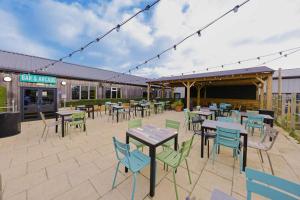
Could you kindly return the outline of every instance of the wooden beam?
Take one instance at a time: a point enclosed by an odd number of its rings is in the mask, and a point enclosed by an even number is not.
[[[265,84],[261,83],[260,92],[260,108],[263,109],[264,107],[264,85]]]
[[[273,77],[270,75],[267,80],[267,89],[266,87],[267,99],[266,107],[268,110],[272,110],[272,88],[273,90],[272,85]]]
[[[164,98],[165,96],[165,88],[166,87],[162,86],[161,98]]]
[[[171,98],[174,99],[174,87],[171,87]]]
[[[264,80],[258,77],[255,78],[261,83],[264,84]]]

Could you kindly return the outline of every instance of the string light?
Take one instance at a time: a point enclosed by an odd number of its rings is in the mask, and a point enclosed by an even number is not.
[[[145,61],[149,62],[157,58],[158,59],[164,54],[169,51],[173,49],[176,50],[180,44],[184,43],[183,42],[196,35],[201,36],[201,32],[206,29],[208,28],[232,12],[236,13],[240,7],[244,6],[244,5],[250,1],[251,0],[247,0],[245,1],[239,5],[234,6],[234,7],[226,12],[209,23],[207,24],[202,28],[192,33],[181,40],[175,44],[168,48],[164,50],[155,56]],[[139,68],[140,70],[145,63],[145,62],[142,63],[137,66],[141,66]],[[135,67],[134,67],[126,71],[130,73],[131,71],[135,69]],[[108,81],[113,77],[111,77],[109,78],[103,81]]]
[[[298,47],[292,48],[285,50],[279,51],[281,52],[281,56],[265,61],[253,67],[257,67],[260,66],[265,65],[268,63],[269,63],[273,62],[282,58],[285,58],[292,54],[299,52],[300,52],[300,46]],[[205,68],[206,72],[207,71],[210,69],[216,69],[220,67],[223,68],[226,66],[232,66],[232,63],[235,64],[240,64],[243,62],[247,62],[253,60],[260,60],[260,58],[264,57],[268,57],[278,55],[278,50],[277,53],[272,53],[256,57],[256,59],[252,58],[246,59],[244,61],[240,61],[234,62],[228,64],[224,64],[220,66],[214,66]],[[194,73],[196,71],[194,70],[190,72],[181,73],[181,75],[186,74]],[[200,72],[205,70],[197,70],[197,72]],[[175,75],[174,75],[172,76],[177,76]],[[286,54],[283,54],[284,53]]]
[[[146,7],[140,10],[130,17],[126,19],[126,20],[112,28],[108,31],[102,35],[91,41],[82,47],[68,54],[67,55],[67,56],[62,57],[55,61],[50,64],[49,65],[53,66],[58,63],[63,61],[63,60],[72,56],[76,53],[81,52],[94,43],[98,42],[111,33],[115,30],[118,32],[120,31],[120,28],[137,16],[142,13],[146,11],[150,10],[150,8],[154,6],[159,2],[162,0],[157,0],[152,3],[145,6]],[[37,71],[42,71],[47,65],[44,66],[33,70],[31,70],[35,73],[39,72]]]

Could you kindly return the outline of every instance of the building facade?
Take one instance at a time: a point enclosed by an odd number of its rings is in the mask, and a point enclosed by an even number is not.
[[[46,71],[42,71],[34,72],[36,68],[39,68],[53,61],[48,59],[4,51],[0,51],[0,108],[3,112],[5,106],[21,112],[21,116],[23,120],[39,118],[38,113],[43,112],[49,115],[53,114],[57,109],[67,101],[102,99],[116,99],[125,98],[130,99],[147,97],[147,89],[146,78],[131,75],[127,75],[111,71],[83,66],[62,62],[51,67]]]

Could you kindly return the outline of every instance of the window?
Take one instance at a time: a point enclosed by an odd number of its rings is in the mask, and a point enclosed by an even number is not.
[[[105,96],[105,98],[111,98],[111,90],[110,89],[106,89]]]
[[[105,96],[107,98],[113,98],[111,99],[121,98],[121,89],[119,88],[113,87],[109,89],[106,89]]]
[[[96,87],[94,86],[90,86],[89,93],[89,99],[96,99]]]
[[[111,88],[111,98],[117,98],[117,88]]]
[[[81,86],[81,99],[88,99],[88,96],[89,86]]]
[[[80,86],[72,86],[72,99],[80,99]]]

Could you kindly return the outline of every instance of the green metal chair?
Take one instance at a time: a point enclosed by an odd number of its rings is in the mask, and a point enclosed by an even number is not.
[[[216,134],[216,139],[214,140],[213,153],[213,163],[214,163],[219,146],[225,146],[233,149],[233,154],[235,159],[237,159],[238,155],[240,155],[240,170],[241,172],[242,164],[242,155],[239,148],[240,146],[240,130],[230,129],[222,127],[217,127]]]
[[[161,103],[158,107],[158,112],[162,112],[160,113],[164,112],[165,108],[165,102],[159,102]]]
[[[300,185],[296,183],[283,179],[279,177],[264,173],[250,168],[246,168],[245,175],[246,173],[247,200],[251,200],[252,197],[252,193],[255,193],[268,199],[277,200],[299,200],[300,198]]]
[[[71,117],[71,121],[67,122],[67,127],[66,125],[67,129],[66,131],[68,134],[68,129],[69,125],[71,127],[77,128],[79,127],[81,131],[84,127],[85,125],[85,131],[87,135],[86,126],[86,119],[85,112],[80,112],[78,113],[73,113]],[[71,137],[71,134],[68,135]]]
[[[179,133],[180,123],[180,122],[172,120],[166,119],[165,126],[167,128],[169,128],[176,129],[177,133]],[[174,144],[174,139],[170,140],[162,145],[164,147],[166,147],[171,148]]]
[[[189,124],[189,112],[191,112],[187,109],[184,109],[184,126],[187,128]]]
[[[200,120],[199,123],[197,122],[194,123],[193,118],[198,117],[198,114],[197,113],[189,112],[188,113],[189,124],[192,125],[193,130],[198,130],[201,123],[200,124]]]
[[[142,120],[140,119],[133,119],[135,120],[130,120],[128,123],[128,129],[135,128],[143,127],[142,126]],[[142,148],[142,152],[143,151],[143,147],[145,146],[144,144],[132,138],[131,139],[130,137],[129,142],[133,143],[136,147],[138,149]]]
[[[144,154],[138,150],[135,150],[130,152],[130,146],[127,144],[122,143],[118,141],[115,137],[113,137],[113,141],[117,159],[118,159],[118,162],[114,176],[112,187],[114,190],[117,174],[119,170],[119,165],[122,164],[130,170],[133,174],[133,188],[131,196],[131,200],[134,200],[134,195],[136,188],[136,177],[137,173],[138,173],[150,163],[150,157]]]
[[[192,145],[194,137],[194,135],[193,134],[192,138],[182,143],[181,149],[178,151],[176,151],[170,148],[166,148],[165,150],[158,154],[156,158],[162,162],[166,165],[172,167],[173,169],[173,174],[174,186],[176,195],[176,199],[178,200],[178,193],[177,189],[176,180],[175,174],[177,169],[182,162],[185,161],[187,169],[190,184],[192,183],[189,169],[188,165],[187,158],[189,155]]]

